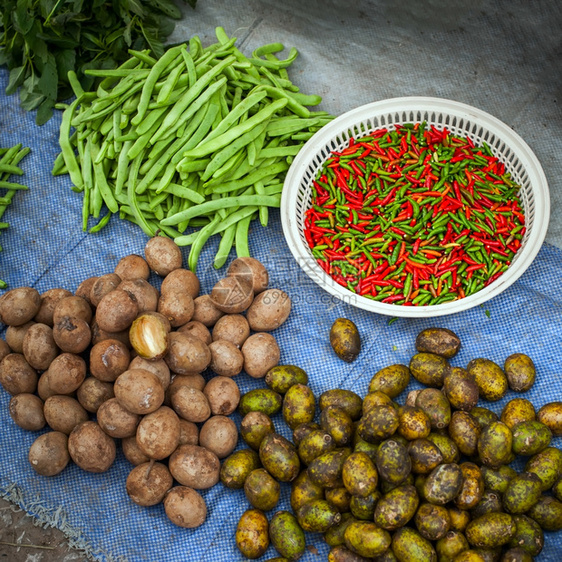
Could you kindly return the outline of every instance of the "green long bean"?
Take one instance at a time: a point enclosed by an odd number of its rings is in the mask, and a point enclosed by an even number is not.
[[[173,108],[163,121],[160,127],[151,140],[154,142],[169,131],[174,125],[176,121],[192,102],[194,102],[203,91],[213,80],[217,76],[229,65],[235,60],[235,56],[229,56],[220,63],[208,71],[202,76],[196,82],[178,102]]]
[[[214,232],[214,234],[219,234],[232,226],[237,224],[240,220],[252,215],[259,209],[255,206],[247,206],[229,214],[226,219],[219,223]],[[182,235],[175,238],[175,241],[178,246],[188,246],[194,243],[199,233],[197,231],[186,235]]]
[[[78,100],[76,100],[64,111],[60,128],[59,143],[63,157],[73,184],[80,189],[83,185],[83,181],[79,165],[70,142],[70,136],[71,122],[74,112],[78,106]]]
[[[207,180],[223,165],[231,158],[237,154],[242,148],[248,145],[260,135],[265,129],[268,123],[267,121],[259,125],[255,126],[247,132],[241,135],[234,141],[217,152],[215,154],[201,176],[203,180]]]
[[[197,264],[200,253],[204,245],[212,234],[213,234],[216,227],[222,218],[217,214],[209,224],[201,229],[196,240],[192,246],[188,258],[188,266],[191,271],[195,272],[197,268]]]
[[[179,52],[179,47],[168,49],[161,58],[157,60],[151,68],[142,88],[141,95],[137,109],[137,115],[133,118],[132,123],[135,125],[139,125],[146,114],[154,88],[160,76],[164,71],[168,64],[173,61]]]
[[[162,225],[175,225],[184,220],[199,216],[225,208],[255,205],[259,206],[263,205],[273,207],[279,207],[280,203],[280,197],[276,196],[267,196],[252,195],[248,196],[241,196],[229,197],[208,201],[167,218],[162,221]]]
[[[248,236],[249,228],[252,218],[253,217],[249,216],[239,221],[236,227],[235,240],[236,251],[237,257],[250,257],[250,254],[248,240]]]
[[[278,57],[285,47],[279,42],[258,47],[248,58],[236,46],[236,41],[219,26],[216,30],[217,42],[204,47],[199,37],[192,37],[189,42],[171,47],[158,59],[147,51],[130,51],[131,57],[117,69],[88,71],[89,75],[104,78],[95,91],[85,92],[74,82],[76,99],[64,108],[59,139],[61,151],[53,166],[53,175],[69,174],[73,190],[83,192],[82,227],[87,230],[90,216],[99,220],[88,231],[96,233],[107,225],[114,214],[139,226],[148,237],[159,231],[174,238],[178,245],[191,246],[188,267],[196,268],[202,250],[210,237],[221,237],[213,263],[216,268],[222,267],[234,249],[238,255],[249,255],[248,235],[251,222],[257,218],[263,226],[268,224],[271,209],[279,207],[284,177],[294,156],[303,148],[303,142],[333,118],[324,111],[313,111],[306,107],[319,104],[319,96],[302,94],[289,78],[288,68],[298,55],[293,47],[285,59]],[[0,170],[17,172],[4,158],[8,151],[0,152]]]
[[[192,150],[184,152],[184,156],[188,156],[194,158],[199,158],[217,151],[224,147],[233,141],[270,117],[276,112],[284,108],[287,103],[287,99],[281,99],[275,101],[259,110],[258,112],[247,120],[231,128],[221,135],[211,140],[201,144]]]
[[[0,150],[0,216],[1,219],[17,193],[29,188],[24,185],[10,181],[10,176],[21,176],[25,173],[19,165],[21,161],[30,151],[29,147],[22,148],[21,143],[8,148]],[[9,222],[0,222],[0,230],[4,230],[9,227]],[[6,289],[8,285],[5,281],[0,279],[0,289]],[[0,251],[4,250],[0,244]]]

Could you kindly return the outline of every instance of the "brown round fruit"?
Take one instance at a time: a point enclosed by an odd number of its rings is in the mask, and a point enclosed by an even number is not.
[[[182,445],[186,444],[195,445],[199,445],[199,430],[198,426],[194,423],[180,418],[180,439],[179,444]]]
[[[145,507],[159,504],[164,498],[166,494],[172,487],[173,483],[173,479],[167,467],[161,463],[146,462],[138,465],[133,468],[126,479],[126,491],[131,500],[135,503]]]
[[[22,393],[34,393],[37,387],[38,377],[36,370],[31,367],[22,354],[14,353],[10,353],[4,357],[0,364],[0,383],[6,392],[12,395],[16,395]]]
[[[259,332],[250,336],[244,343],[241,349],[244,359],[244,369],[247,374],[254,378],[263,378],[271,368],[275,366],[279,363],[280,355],[280,349],[275,339],[271,334],[264,332]]]
[[[141,415],[145,415],[158,409],[162,404],[164,400],[164,390],[157,376],[152,372],[142,369],[130,369],[119,375],[114,384],[114,390],[115,396],[124,408],[133,413]]]
[[[240,313],[248,309],[254,298],[254,292],[251,283],[240,277],[231,276],[220,279],[213,288],[210,295],[211,300],[215,307],[227,314],[235,314]]]
[[[238,439],[238,430],[235,422],[226,416],[216,415],[208,419],[201,428],[199,436],[199,444],[209,450],[215,453],[220,460],[226,457],[235,449]]]
[[[11,352],[23,354],[23,343],[25,336],[27,332],[30,327],[37,323],[34,321],[30,321],[20,326],[8,326],[5,333],[5,338],[6,342],[10,348]]]
[[[68,448],[68,438],[65,434],[54,431],[50,431],[39,436],[33,443],[30,448],[28,455],[28,460],[35,471],[42,476],[55,476],[64,470],[70,460]]]
[[[208,328],[211,327],[225,314],[215,306],[209,295],[202,295],[194,298],[194,311],[192,319],[200,322]]]
[[[181,289],[169,290],[160,296],[158,303],[157,311],[164,315],[169,321],[172,327],[176,328],[185,324],[191,320],[194,310],[194,303],[192,297]]]
[[[129,293],[119,289],[115,289],[104,296],[99,303],[96,312],[96,320],[100,328],[108,332],[117,332],[128,329],[138,314],[138,305],[135,297]]]
[[[174,410],[181,418],[194,423],[198,423],[206,421],[211,416],[211,408],[208,400],[203,392],[195,388],[187,386],[178,386],[171,395],[171,403]]]
[[[46,424],[46,420],[43,411],[43,401],[36,395],[28,393],[21,393],[11,398],[9,404],[9,413],[14,422],[20,427],[26,430],[33,431],[37,431],[43,428]]]
[[[96,413],[100,406],[106,401],[114,397],[114,387],[113,383],[100,381],[93,377],[87,377],[77,391],[76,395],[79,402],[87,412]]]
[[[137,466],[141,464],[150,462],[151,460],[148,456],[143,453],[138,446],[136,439],[136,436],[135,436],[122,439],[121,444],[124,456],[129,462],[135,466]]]
[[[62,317],[74,317],[82,319],[87,323],[90,323],[93,317],[93,313],[91,305],[86,300],[75,295],[73,295],[60,299],[57,303],[53,311],[53,325],[57,323]]]
[[[161,277],[165,277],[174,270],[181,268],[182,264],[182,255],[180,249],[172,239],[157,235],[148,240],[144,250],[146,260],[151,270]]]
[[[166,458],[172,454],[179,444],[180,438],[180,421],[176,413],[170,407],[162,406],[157,410],[143,417],[138,426],[136,433],[137,442],[139,447],[146,455],[152,459],[161,460]]]
[[[64,352],[79,354],[86,350],[90,344],[92,335],[90,326],[86,321],[79,317],[63,316],[56,321],[53,328],[53,334],[56,345]]]
[[[37,290],[31,287],[20,287],[7,291],[0,300],[0,321],[9,326],[20,326],[32,320],[39,311],[41,304],[41,297]]]
[[[87,368],[85,360],[77,354],[64,352],[57,356],[51,363],[48,370],[49,376],[49,386],[52,392],[56,394],[70,394],[78,389],[82,384],[86,377]]]
[[[123,280],[128,280],[141,279],[148,280],[150,273],[150,269],[147,263],[143,257],[135,254],[131,254],[121,258],[115,267],[114,272],[116,274]]]
[[[164,504],[165,512],[169,519],[176,525],[185,528],[195,528],[201,526],[205,521],[207,513],[206,505],[200,494],[193,489],[185,486],[174,486],[167,494],[164,500]]]
[[[230,264],[227,271],[227,276],[233,276],[241,278],[251,283],[254,293],[258,294],[267,289],[269,281],[269,277],[268,272],[265,266],[255,258],[244,256],[234,259]]]
[[[37,385],[36,391],[38,396],[44,401],[51,396],[57,394],[51,390],[49,382],[49,374],[48,370],[40,375],[38,380]]]
[[[177,374],[186,374],[199,373],[205,370],[209,365],[211,361],[211,353],[208,346],[197,338],[187,333],[181,332],[171,332],[168,336],[168,352],[164,358],[171,371]]]
[[[241,314],[229,314],[221,317],[213,327],[212,336],[213,341],[223,340],[230,341],[239,348],[240,348],[250,335],[250,327],[246,318],[246,317]]]
[[[26,331],[22,344],[22,351],[24,356],[30,365],[34,368],[42,371],[46,370],[59,353],[60,351],[55,342],[53,335],[53,330],[50,326],[40,323],[35,323]]]
[[[126,438],[136,435],[137,427],[141,420],[141,416],[130,412],[123,407],[116,398],[111,398],[100,405],[97,411],[96,418],[99,425],[105,433],[114,438]]]
[[[75,427],[68,437],[68,450],[71,458],[79,467],[88,472],[99,473],[107,471],[113,463],[116,455],[116,448],[115,441],[105,433],[97,423],[93,421],[86,421]]]
[[[205,386],[203,393],[207,398],[213,415],[230,415],[235,411],[239,404],[241,395],[237,383],[232,379],[228,377],[217,376],[210,379]]]
[[[83,422],[88,421],[89,417],[88,413],[82,405],[74,398],[70,396],[60,395],[53,395],[46,399],[44,405],[44,415],[47,423],[51,429],[69,435],[74,428],[79,424]]]
[[[288,294],[279,289],[267,289],[256,296],[247,311],[246,317],[251,329],[256,332],[266,332],[274,330],[284,323],[287,319],[291,310],[291,300]]]
[[[244,356],[238,347],[232,342],[225,340],[215,340],[208,346],[211,352],[211,357],[210,369],[219,375],[223,376],[232,377],[237,375],[241,372],[244,365]]]
[[[190,270],[179,268],[172,271],[165,277],[161,284],[160,293],[163,295],[171,291],[179,290],[188,294],[193,299],[198,297],[200,289],[200,282],[196,275]]]
[[[117,377],[128,369],[130,362],[130,353],[128,348],[125,344],[118,340],[112,339],[108,339],[97,343],[90,350],[90,371],[93,376],[102,381],[113,382],[117,379]]]
[[[169,468],[172,475],[180,484],[196,489],[207,489],[215,485],[219,481],[220,465],[220,461],[216,454],[204,447],[192,445],[180,445],[172,454],[169,459]]]

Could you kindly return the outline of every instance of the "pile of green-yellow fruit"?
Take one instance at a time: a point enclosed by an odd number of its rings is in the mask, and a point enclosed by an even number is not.
[[[464,368],[453,366],[449,360],[456,355],[462,343],[456,334],[444,328],[429,328],[417,334],[416,353],[407,365],[393,364],[374,373],[365,398],[350,390],[332,389],[316,398],[308,384],[307,372],[293,365],[277,365],[264,377],[267,387],[250,391],[240,399],[239,410],[243,417],[239,431],[248,447],[234,452],[222,463],[220,481],[231,489],[243,489],[250,506],[240,518],[236,532],[236,545],[247,559],[263,557],[271,543],[279,555],[276,561],[300,559],[306,549],[306,532],[321,534],[330,547],[329,562],[360,562],[364,560],[411,562],[509,562],[530,562],[543,550],[544,532],[562,530],[562,451],[551,445],[551,437],[562,434],[562,402],[547,403],[537,411],[528,399],[517,397],[506,403],[500,415],[479,404],[479,400],[497,402],[510,390],[523,393],[534,384],[536,372],[532,359],[521,352],[507,357],[503,367],[486,358],[474,358]],[[276,510],[283,483],[291,483],[290,510]],[[274,417],[279,411],[292,432],[292,442],[275,429]],[[397,400],[413,378],[424,386],[409,392],[400,404]],[[525,469],[518,473],[510,463],[523,456]]]

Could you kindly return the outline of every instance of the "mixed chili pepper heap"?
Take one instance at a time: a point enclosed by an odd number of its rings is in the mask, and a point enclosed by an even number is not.
[[[313,182],[311,204],[305,216],[304,234],[314,257],[322,268],[339,284],[358,294],[378,301],[400,305],[434,305],[466,297],[488,285],[505,272],[519,248],[525,231],[525,218],[518,195],[519,188],[487,145],[477,146],[468,138],[456,136],[446,129],[441,130],[423,123],[396,125],[394,130],[382,128],[362,138],[351,138],[347,147],[340,152],[332,152]]]

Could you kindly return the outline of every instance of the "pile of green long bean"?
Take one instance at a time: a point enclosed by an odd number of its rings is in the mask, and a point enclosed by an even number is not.
[[[55,162],[53,175],[69,173],[75,190],[83,193],[83,229],[87,231],[90,217],[101,219],[89,232],[100,230],[114,213],[137,224],[150,236],[160,231],[173,238],[178,245],[191,246],[188,262],[190,269],[195,270],[201,249],[211,236],[221,234],[221,240],[213,265],[222,268],[234,244],[238,256],[249,255],[248,232],[250,222],[257,217],[263,226],[267,225],[269,207],[279,207],[284,177],[292,160],[307,140],[333,117],[324,111],[311,111],[307,106],[319,105],[320,96],[302,94],[289,78],[287,69],[298,55],[293,47],[285,60],[275,56],[285,48],[279,43],[264,45],[247,57],[235,46],[236,38],[230,38],[221,27],[216,29],[217,42],[204,48],[197,36],[188,43],[171,47],[157,60],[147,52],[131,51],[131,58],[115,70],[95,70],[88,73],[104,78],[95,92],[84,92],[73,75],[69,75],[77,99],[65,107],[60,132],[61,153]]]
[[[19,144],[9,148],[0,148],[0,220],[9,205],[10,205],[15,194],[19,191],[29,189],[26,185],[9,181],[10,176],[14,175],[19,176],[23,175],[23,171],[18,165],[23,158],[30,152],[29,148]],[[9,227],[9,223],[5,222],[0,222],[0,231]],[[0,289],[5,289],[7,286],[6,282],[0,279]],[[0,251],[4,250],[0,244]]]

